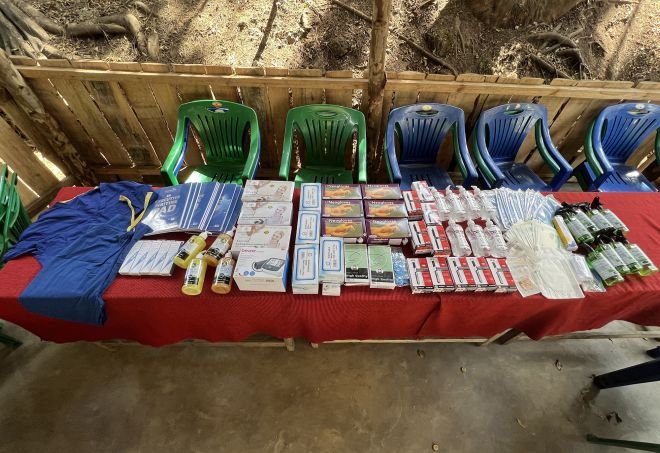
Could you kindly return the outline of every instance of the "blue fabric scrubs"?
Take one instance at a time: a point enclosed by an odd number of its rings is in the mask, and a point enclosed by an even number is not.
[[[153,191],[150,186],[128,181],[113,183],[103,183],[95,189],[65,203],[59,203],[41,215],[39,219],[24,231],[18,243],[5,254],[6,261],[30,252],[42,263],[42,268],[18,299],[29,311],[56,318],[100,325],[106,321],[105,304],[101,296],[114,279],[123,260],[134,243],[151,229],[140,223],[132,227],[136,214],[144,210],[148,194]]]

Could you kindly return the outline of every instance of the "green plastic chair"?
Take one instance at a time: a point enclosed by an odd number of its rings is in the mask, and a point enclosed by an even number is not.
[[[3,265],[2,257],[9,247],[17,242],[22,232],[31,224],[31,220],[28,215],[26,210],[21,201],[16,188],[18,179],[16,173],[13,173],[11,179],[7,181],[8,169],[4,163],[0,169],[0,269]]]
[[[294,132],[304,142],[304,151],[301,155],[302,167],[297,170],[295,178],[296,187],[305,182],[336,183],[354,183],[353,168],[347,168],[346,163],[350,157],[353,134],[357,132],[357,182],[366,183],[367,179],[366,144],[366,127],[364,115],[360,111],[336,105],[320,104],[318,105],[307,105],[290,109],[287,116],[279,175],[284,181],[289,179],[291,157]]]
[[[179,108],[176,136],[170,152],[161,170],[166,185],[175,185],[179,183],[177,175],[184,162],[189,134],[189,126],[195,127],[204,145],[206,164],[195,168],[185,182],[207,182],[214,181],[225,183],[243,184],[245,180],[253,178],[258,167],[260,154],[260,137],[258,120],[254,110],[244,105],[226,101],[200,100],[182,104]],[[244,143],[250,143],[246,153]]]

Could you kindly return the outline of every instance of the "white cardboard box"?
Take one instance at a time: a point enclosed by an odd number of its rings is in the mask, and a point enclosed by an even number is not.
[[[295,246],[294,251],[292,281],[292,290],[294,294],[318,294],[319,288],[319,246],[316,244],[300,244]]]
[[[242,291],[286,292],[288,261],[288,251],[275,248],[242,248],[235,267],[234,274],[234,279],[238,287]]]
[[[236,229],[231,249],[232,255],[236,258],[243,247],[254,248],[277,248],[285,251],[289,251],[289,246],[291,234],[291,226],[277,226],[255,225],[239,225]]]
[[[342,238],[328,237],[323,237],[320,239],[319,262],[319,278],[321,282],[327,283],[332,282],[342,284],[344,281],[344,242]]]
[[[300,190],[299,211],[312,211],[321,212],[321,204],[322,196],[320,183],[301,183]]]
[[[293,198],[294,187],[295,185],[293,181],[265,180],[250,180],[246,181],[241,199],[243,201],[282,201],[291,202]]]
[[[275,202],[262,201],[258,202],[243,202],[237,224],[240,225],[250,225],[255,224],[259,225],[280,226],[284,226],[291,225],[293,209],[293,204],[290,202]]]
[[[297,229],[295,241],[295,244],[319,244],[321,216],[320,212],[308,211],[299,211],[298,216]]]

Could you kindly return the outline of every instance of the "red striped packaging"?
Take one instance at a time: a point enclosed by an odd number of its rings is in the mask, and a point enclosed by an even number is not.
[[[467,261],[477,286],[476,291],[494,291],[496,288],[495,279],[485,258],[483,257],[467,257]]]
[[[432,253],[433,247],[429,233],[429,232],[423,220],[409,222],[409,224],[413,249],[415,255],[423,255]]]
[[[496,292],[509,292],[516,291],[516,286],[505,258],[486,258],[487,262],[495,281],[496,287]]]
[[[428,261],[424,258],[409,258],[407,261],[411,289],[413,294],[422,293],[429,293],[434,291],[434,286],[430,270],[428,266]]]
[[[467,263],[466,257],[447,257],[447,261],[455,287],[455,292],[473,290],[476,288],[474,279]]]
[[[448,292],[456,290],[446,257],[429,257],[426,258],[433,283],[435,292]]]
[[[408,218],[411,220],[418,220],[422,218],[422,204],[420,200],[415,192],[410,190],[402,191],[404,201],[406,209],[408,213]]]
[[[432,247],[433,255],[436,256],[447,256],[451,255],[451,249],[450,244],[447,237],[444,228],[440,225],[435,226],[427,226]]]

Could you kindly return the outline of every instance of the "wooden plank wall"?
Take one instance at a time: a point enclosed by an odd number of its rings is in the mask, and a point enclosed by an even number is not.
[[[51,115],[56,118],[74,146],[101,180],[131,179],[159,183],[159,169],[168,154],[176,132],[178,106],[183,102],[198,99],[215,99],[242,103],[256,109],[262,138],[260,177],[275,177],[278,172],[287,111],[291,108],[312,103],[331,103],[365,110],[367,80],[348,71],[324,71],[313,69],[258,68],[235,68],[223,66],[90,61],[40,60],[18,57],[12,59]],[[630,82],[554,80],[549,85],[536,78],[513,79],[489,75],[463,74],[456,76],[410,72],[388,73],[382,117],[383,135],[390,109],[413,103],[447,103],[464,109],[469,146],[472,127],[483,110],[508,102],[536,102],[546,106],[552,139],[562,154],[575,166],[583,160],[581,149],[584,135],[590,123],[603,107],[625,101],[660,101],[660,83],[642,82],[635,86]],[[11,100],[0,98],[0,133],[8,138],[0,142],[0,160],[8,162],[21,177],[21,193],[28,204],[53,191],[68,175],[58,176],[36,156],[40,153],[61,169],[62,165],[48,143]],[[541,173],[546,170],[531,138],[524,142],[517,159]],[[649,138],[629,161],[644,170],[652,162],[653,140]],[[187,165],[198,165],[204,162],[202,141],[195,134],[186,156]],[[453,168],[452,147],[444,143],[438,157],[438,164]],[[371,182],[385,180],[385,165],[369,169]]]

